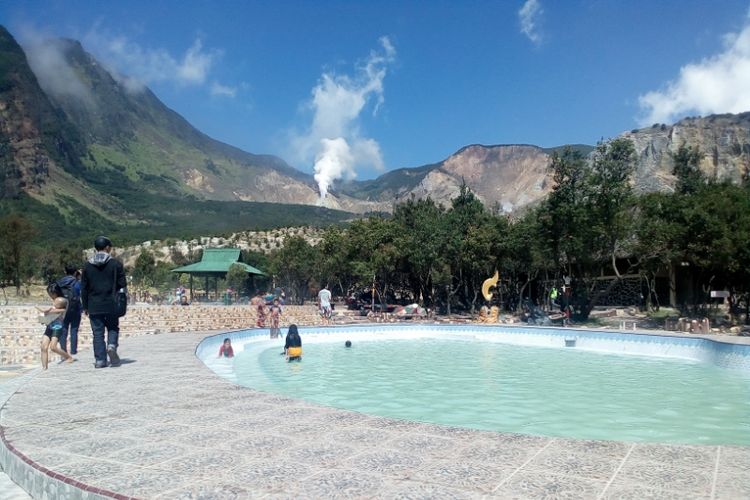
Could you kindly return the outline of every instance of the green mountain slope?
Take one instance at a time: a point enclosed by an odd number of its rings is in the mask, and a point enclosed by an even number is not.
[[[133,181],[163,179],[167,182],[158,184],[159,189],[191,194],[201,198],[225,200],[296,202],[295,198],[268,200],[262,183],[257,182],[265,176],[290,178],[286,182],[314,199],[317,190],[311,176],[297,171],[278,158],[268,155],[254,155],[210,138],[193,127],[182,117],[167,107],[145,86],[134,90],[121,78],[117,79],[81,47],[77,40],[48,40],[43,45],[29,47],[29,62],[37,75],[46,75],[41,58],[34,57],[37,52],[59,54],[82,90],[74,92],[68,87],[60,85],[54,77],[40,78],[40,84],[52,101],[82,133],[88,152],[83,159],[83,170],[96,171],[114,168]],[[70,173],[82,175],[81,169]]]
[[[35,224],[41,241],[89,236],[95,233],[117,234],[129,241],[155,237],[200,235],[285,225],[328,224],[350,217],[348,213],[316,207],[259,202],[240,201],[253,196],[252,189],[263,190],[265,196],[284,202],[258,179],[307,193],[313,201],[317,196],[314,185],[305,176],[275,157],[249,154],[204,136],[145,89],[134,94],[119,83],[75,42],[66,39],[47,42],[64,57],[78,84],[73,93],[49,80],[37,79],[29,64],[34,62],[33,51],[28,57],[6,29],[0,27],[0,216],[14,212],[23,214]]]

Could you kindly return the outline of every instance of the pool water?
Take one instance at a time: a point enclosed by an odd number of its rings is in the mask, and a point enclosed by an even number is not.
[[[750,377],[745,374],[699,362],[643,356],[602,354],[573,349],[528,347],[457,339],[420,338],[407,340],[356,341],[350,350],[341,343],[304,343],[304,359],[299,363],[286,363],[279,345],[266,342],[248,344],[233,364],[239,384],[331,406],[376,415],[488,430],[591,439],[704,444],[750,444]]]

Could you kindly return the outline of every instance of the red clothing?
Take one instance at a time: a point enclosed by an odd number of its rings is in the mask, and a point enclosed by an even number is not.
[[[233,348],[230,346],[232,345],[228,346],[222,345],[219,352],[219,357],[232,357],[234,356],[233,352]]]
[[[274,305],[270,307],[271,325],[272,328],[279,328],[280,317],[281,313],[281,309],[279,305]]]
[[[256,326],[260,328],[266,327],[265,326],[266,314],[265,305],[261,304],[259,304],[257,309],[257,313]]]

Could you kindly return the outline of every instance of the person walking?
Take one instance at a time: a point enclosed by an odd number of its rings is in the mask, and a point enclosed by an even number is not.
[[[68,302],[67,309],[63,318],[62,329],[59,339],[59,344],[61,349],[73,355],[77,354],[78,334],[81,318],[80,283],[76,276],[78,270],[76,266],[69,264],[65,266],[66,276],[62,277],[57,283]],[[70,349],[67,348],[67,344],[68,336],[70,339]]]
[[[111,257],[112,243],[107,237],[99,236],[93,241],[96,253],[86,264],[83,271],[81,283],[81,300],[84,314],[88,315],[92,327],[95,362],[95,368],[103,368],[108,366],[107,355],[112,366],[120,366],[120,359],[117,351],[119,332],[119,318],[117,312],[116,296],[119,290],[125,291],[127,283],[123,265],[120,261]],[[106,345],[104,335],[106,329],[107,335]]]
[[[332,307],[331,303],[332,297],[331,293],[328,289],[328,285],[326,285],[318,292],[319,306],[319,310],[320,314],[323,319],[323,324],[330,324],[332,316]]]

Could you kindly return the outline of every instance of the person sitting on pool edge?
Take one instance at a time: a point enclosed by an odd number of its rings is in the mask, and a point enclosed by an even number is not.
[[[289,327],[284,348],[284,352],[288,361],[301,361],[302,352],[301,343],[301,339],[298,332],[298,328],[296,324],[291,324]]]

